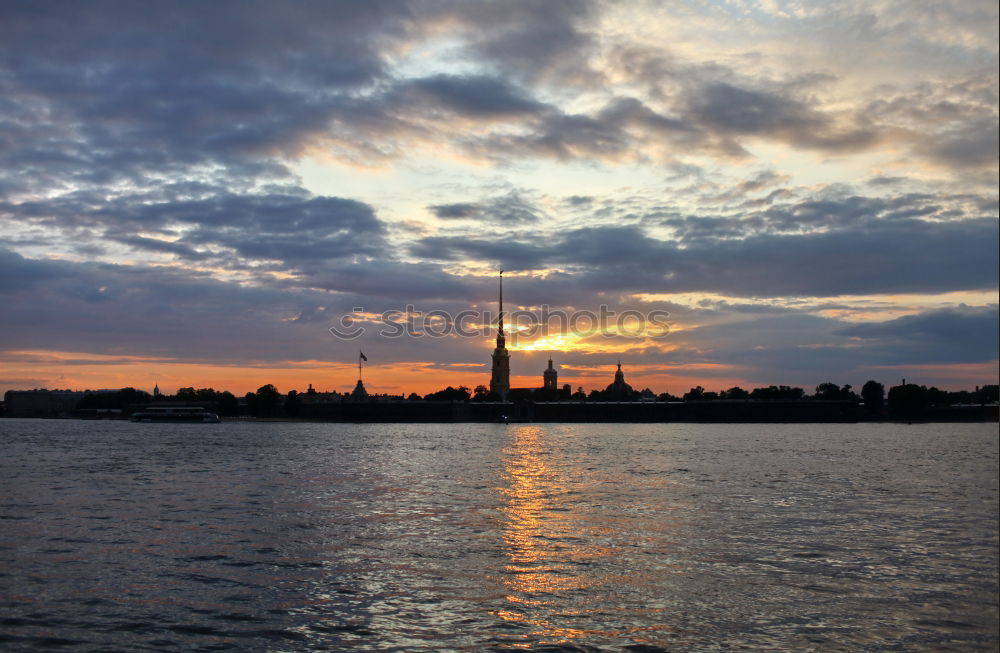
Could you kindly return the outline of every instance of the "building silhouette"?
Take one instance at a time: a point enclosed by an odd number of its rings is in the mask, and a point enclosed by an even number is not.
[[[557,372],[553,367],[553,362],[550,356],[548,363],[548,368],[543,373],[543,389],[548,390],[557,390]]]
[[[621,362],[619,361],[614,377],[614,381],[605,389],[604,393],[606,398],[616,400],[630,400],[635,392],[631,386],[625,382],[624,374],[621,368]]]
[[[510,390],[510,356],[506,348],[503,321],[502,269],[500,275],[499,307],[498,330],[496,340],[496,346],[491,356],[492,360],[490,391],[500,397],[500,401],[506,401]]]
[[[355,387],[349,395],[351,401],[363,401],[368,399],[369,395],[365,388],[361,379],[359,378]]]

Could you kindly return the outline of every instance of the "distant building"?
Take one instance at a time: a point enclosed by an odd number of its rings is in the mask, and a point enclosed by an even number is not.
[[[308,390],[300,396],[303,404],[318,404],[338,402],[342,401],[347,395],[334,391],[330,392],[319,392],[310,386],[310,391]]]
[[[548,367],[543,373],[543,389],[550,390],[557,390],[557,372],[554,368],[551,356],[548,361]]]
[[[6,417],[71,417],[85,393],[76,391],[36,389],[23,391],[12,390],[5,393],[5,400],[4,404]]]
[[[155,383],[152,395],[154,399],[160,396],[160,391],[157,383],[156,385]]]
[[[621,362],[619,361],[614,377],[614,381],[605,389],[605,396],[610,399],[628,400],[632,398],[634,394],[634,390],[629,384],[625,382],[624,374],[621,368]]]
[[[504,271],[500,270],[499,312],[498,329],[496,340],[496,346],[491,356],[492,360],[490,391],[497,394],[501,401],[506,401],[510,390],[510,356],[505,345],[505,337],[503,327],[502,275]]]
[[[357,383],[355,387],[350,394],[349,397],[351,401],[362,401],[367,400],[369,396],[363,384],[361,379],[358,379]]]

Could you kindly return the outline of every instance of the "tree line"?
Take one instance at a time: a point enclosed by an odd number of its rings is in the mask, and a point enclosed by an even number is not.
[[[628,387],[584,392],[583,387],[572,393],[568,385],[560,389],[511,389],[508,401],[703,401],[726,400],[767,401],[855,401],[864,404],[865,411],[874,416],[889,415],[908,418],[918,417],[927,407],[963,404],[986,404],[1000,401],[1000,386],[987,384],[973,391],[947,391],[910,383],[891,387],[887,393],[883,384],[870,379],[862,387],[860,393],[855,393],[851,385],[839,386],[831,382],[820,383],[810,395],[801,387],[774,385],[746,390],[737,386],[717,392],[705,390],[701,385],[692,388],[680,397],[667,393],[654,394],[648,388],[639,392]],[[161,395],[154,397],[147,392],[130,387],[113,392],[87,392],[77,405],[77,409],[123,409],[153,402],[179,402],[202,405],[224,416],[235,416],[242,413],[258,417],[299,417],[304,395],[315,394],[313,390],[303,393],[293,390],[284,395],[272,384],[265,384],[253,392],[245,393],[242,401],[229,391],[206,388],[182,387],[173,395]],[[457,388],[452,386],[421,396],[414,392],[407,396],[408,401],[448,401],[497,402],[501,398],[481,384],[472,390],[461,384]],[[347,397],[338,393],[331,393],[338,397]]]

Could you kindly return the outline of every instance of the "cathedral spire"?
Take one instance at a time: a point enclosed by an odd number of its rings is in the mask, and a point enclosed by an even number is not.
[[[503,322],[503,307],[502,280],[503,270],[499,271],[499,306],[498,329],[496,339],[496,347],[492,355],[492,368],[490,386],[491,392],[495,392],[502,401],[506,401],[510,387],[509,372],[509,354],[506,349]]]
[[[497,341],[497,348],[505,348],[505,340],[503,316],[503,298],[502,277],[504,270],[499,270],[499,309]]]

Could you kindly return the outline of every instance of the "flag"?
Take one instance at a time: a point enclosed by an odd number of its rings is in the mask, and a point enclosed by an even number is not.
[[[364,353],[362,353],[364,352],[359,350],[360,355],[360,359],[361,359],[367,362],[368,360]]]

